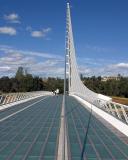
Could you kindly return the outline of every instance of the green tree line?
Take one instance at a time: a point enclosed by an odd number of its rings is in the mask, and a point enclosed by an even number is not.
[[[123,77],[119,75],[119,78],[117,79],[112,79],[105,81],[103,81],[101,77],[94,77],[96,76],[90,77],[82,77],[82,80],[83,82],[87,87],[95,92],[110,96],[112,96],[123,97],[128,98],[128,77]]]
[[[32,74],[27,73],[27,71],[25,71],[23,67],[19,67],[16,73],[15,77],[10,78],[8,77],[4,77],[0,78],[0,92],[23,92],[38,91],[42,90],[46,91],[53,91],[57,89],[57,87],[60,91],[60,93],[63,93],[63,88],[64,80],[60,78],[56,78],[50,77],[43,79],[37,76],[33,76]],[[123,77],[119,75],[119,76],[118,80],[114,79],[111,79],[106,81],[102,81],[102,77],[97,77],[93,76],[91,77],[83,77],[81,74],[81,79],[83,82],[87,87],[95,92],[110,96],[116,96],[128,98],[128,77]]]
[[[58,88],[59,88],[61,94],[62,92],[63,94],[63,79],[57,78],[48,78],[44,80],[41,78],[37,76],[33,76],[32,74],[27,73],[27,71],[25,71],[23,67],[19,67],[16,73],[15,77],[11,78],[7,77],[8,76],[0,78],[0,92],[6,92],[4,93],[13,92],[22,92],[39,91],[43,90],[46,91],[52,91]]]

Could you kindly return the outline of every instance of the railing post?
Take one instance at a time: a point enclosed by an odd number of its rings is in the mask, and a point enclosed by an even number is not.
[[[123,106],[121,105],[122,112],[126,122],[128,123],[128,117],[125,111]]]
[[[115,116],[116,116],[115,114],[115,110],[114,112],[113,109],[111,105],[111,103],[108,103],[111,113]]]
[[[118,109],[116,105],[117,104],[113,104],[115,108],[117,115],[119,119],[123,119],[122,118]]]

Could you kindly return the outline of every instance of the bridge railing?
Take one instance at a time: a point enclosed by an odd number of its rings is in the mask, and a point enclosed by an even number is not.
[[[114,102],[111,101],[113,100],[105,100],[100,98],[96,99],[95,98],[93,102],[88,98],[89,96],[88,97],[84,96],[81,94],[75,93],[75,92],[72,94],[69,95],[75,95],[81,98],[89,103],[90,103],[101,109],[110,114],[116,118],[122,121],[127,124],[128,124],[128,106]]]
[[[32,98],[36,97],[41,96],[51,95],[51,92],[45,91],[37,91],[33,92],[23,92],[15,93],[1,94],[0,97],[0,105],[4,105],[19,101]]]
[[[105,111],[112,115],[118,119],[126,123],[127,125],[128,123],[128,106],[114,102],[110,101],[100,100],[102,99],[96,99],[98,100],[94,103],[96,107],[97,106],[99,108],[100,108]]]

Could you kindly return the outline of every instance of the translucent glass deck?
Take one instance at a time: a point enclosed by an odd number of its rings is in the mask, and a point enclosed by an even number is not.
[[[127,160],[128,158],[128,145],[125,144],[113,133],[98,120],[92,115],[92,116],[89,129],[87,141],[84,154],[84,159],[89,160]],[[86,109],[72,97],[67,97],[66,100],[66,112],[67,124],[68,132],[67,130],[68,140],[68,144],[69,160],[81,160],[82,151],[83,145],[87,129],[87,126],[89,118],[90,112]]]
[[[42,99],[43,100],[9,118],[1,122],[0,123],[0,160],[56,160],[57,156],[58,146],[58,142],[60,123],[60,119],[62,104],[62,96],[55,96],[44,99],[40,98],[15,106],[0,112],[0,120],[7,116],[20,110]],[[128,145],[123,143],[117,136],[106,127],[96,118],[92,115],[91,121],[88,134],[87,142],[84,154],[84,160],[128,160]],[[66,98],[66,110],[67,132],[68,146],[69,160],[81,160],[81,156],[82,150],[87,128],[90,112],[86,109],[77,101],[73,98],[68,96]]]
[[[62,98],[61,96],[59,97],[52,97],[46,98],[46,99],[15,115],[0,123],[0,160],[36,160],[40,159],[47,160],[52,160],[56,159],[58,143],[58,138],[60,123],[60,118],[62,102]],[[0,119],[10,114],[30,104],[30,102],[28,102],[21,105],[16,106],[6,110],[4,112],[0,112]],[[35,101],[31,101],[32,104]]]

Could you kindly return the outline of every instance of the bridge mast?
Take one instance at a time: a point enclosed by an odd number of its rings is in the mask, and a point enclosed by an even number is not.
[[[68,2],[67,4],[67,13],[66,17],[67,15],[66,22],[66,63],[68,66],[68,89],[70,92],[71,82],[71,69],[70,62],[71,64],[70,59],[70,47],[71,49],[70,44],[70,29],[71,25],[70,27],[71,20],[70,11],[70,6]]]
[[[79,72],[76,60],[76,54],[74,42],[72,26],[71,15],[70,10],[70,6],[68,2],[67,5],[67,11],[66,28],[66,48],[65,65],[65,93],[66,91],[66,69],[68,68],[68,82],[69,94],[72,95],[76,95],[81,97],[85,99],[90,102],[94,102],[97,99],[98,95],[99,94],[95,93],[87,88],[83,83],[80,78]],[[68,66],[67,65],[68,63]]]
[[[69,41],[69,14],[70,10],[69,7],[69,3],[67,3],[67,13],[66,28],[66,48],[65,53],[66,51],[65,56],[65,64],[64,79],[64,93],[63,102],[62,113],[61,117],[62,117],[61,123],[62,122],[63,133],[62,146],[63,151],[62,152],[62,160],[68,160],[67,153],[67,148],[66,143],[67,139],[66,134],[66,121],[65,114],[66,98],[66,91],[67,85],[66,87],[67,75],[66,77],[67,71],[67,64],[70,64],[68,63],[69,57],[68,59],[69,53],[69,44],[70,46]]]

